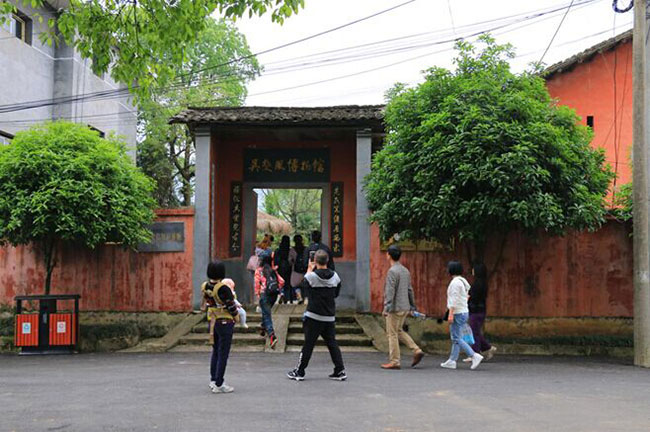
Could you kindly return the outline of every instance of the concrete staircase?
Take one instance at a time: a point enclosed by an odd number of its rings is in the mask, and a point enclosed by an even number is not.
[[[232,352],[265,352],[276,353],[300,351],[304,341],[302,326],[302,315],[305,309],[305,305],[275,305],[273,309],[274,328],[278,337],[278,343],[275,350],[271,350],[267,343],[266,338],[260,336],[261,314],[249,312],[247,318],[248,330],[236,325],[233,339]],[[337,334],[337,340],[343,352],[376,352],[371,338],[366,334],[353,314],[337,316],[336,324]],[[189,332],[179,338],[176,346],[168,351],[172,352],[210,352],[212,348],[209,339],[209,331],[207,322],[204,317],[200,322],[194,325]],[[320,337],[314,351],[319,352],[327,352],[327,348]]]
[[[343,352],[376,352],[371,339],[365,334],[363,328],[358,324],[354,315],[344,315],[336,317],[336,325],[337,341],[340,347]],[[301,317],[290,316],[286,347],[286,352],[299,352],[303,344],[304,340]],[[328,352],[327,348],[323,340],[319,338],[314,352]]]

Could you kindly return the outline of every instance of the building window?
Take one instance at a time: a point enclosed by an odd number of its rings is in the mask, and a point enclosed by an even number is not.
[[[18,11],[16,13],[12,13],[8,20],[1,26],[6,30],[19,39],[26,43],[31,45],[32,41],[32,20],[26,15]]]
[[[13,135],[0,130],[0,145],[8,145],[11,141],[13,139]]]
[[[89,129],[90,129],[97,132],[99,134],[100,138],[105,138],[105,133],[102,131],[90,125],[88,125]]]
[[[586,122],[587,126],[593,129],[594,127],[594,117],[592,116],[587,116]]]

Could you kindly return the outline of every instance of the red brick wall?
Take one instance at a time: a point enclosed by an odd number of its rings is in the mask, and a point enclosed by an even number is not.
[[[632,241],[629,235],[629,227],[611,220],[599,231],[592,233],[571,233],[564,237],[552,237],[542,236],[537,240],[528,239],[519,233],[512,233],[507,240],[501,265],[489,284],[488,315],[503,317],[633,317],[633,282]],[[446,269],[447,261],[460,258],[467,270],[467,258],[460,252],[465,249],[459,245],[455,251],[443,252],[404,252],[403,262],[411,271],[417,304],[424,313],[440,316],[445,311],[447,286],[449,279]],[[383,285],[388,266],[384,253],[379,250],[378,228],[374,227],[371,239],[371,306],[373,311],[380,312],[383,304]],[[488,266],[492,265],[491,257],[495,257],[497,248],[492,244],[487,255]],[[470,283],[472,278],[466,274]]]
[[[106,245],[93,250],[68,245],[60,249],[57,257],[58,263],[54,270],[52,282],[52,294],[81,294],[80,307],[85,310],[138,311],[190,311],[192,302],[192,257],[194,209],[166,209],[157,211],[158,221],[185,221],[185,252],[138,253],[113,245]],[[0,304],[13,303],[14,295],[43,294],[45,273],[41,254],[30,246],[0,248]]]

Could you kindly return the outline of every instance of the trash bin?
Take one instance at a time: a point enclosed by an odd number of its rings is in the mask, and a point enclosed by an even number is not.
[[[71,353],[78,350],[79,319],[79,303],[80,295],[38,295],[34,296],[15,296],[16,310],[15,346],[21,348],[21,354],[52,354]],[[62,307],[65,302],[74,302],[74,307],[65,309]],[[23,302],[31,302],[32,308],[23,308]],[[33,307],[33,302],[38,302],[38,310]]]

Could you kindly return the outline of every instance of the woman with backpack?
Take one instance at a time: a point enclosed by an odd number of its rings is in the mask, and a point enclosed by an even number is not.
[[[263,253],[260,258],[260,265],[255,273],[255,294],[258,299],[262,315],[262,335],[268,336],[271,349],[275,349],[277,342],[277,337],[274,332],[271,310],[279,295],[283,295],[281,291],[285,283],[284,279],[279,275],[273,265],[273,258],[271,253]]]
[[[283,296],[281,299],[281,303],[291,303],[294,299],[292,286],[289,282],[291,277],[292,267],[290,260],[290,236],[284,235],[281,240],[280,246],[276,251],[274,257],[274,263],[278,273],[285,282]]]
[[[299,233],[293,237],[294,247],[290,249],[289,260],[292,265],[292,269],[291,273],[290,282],[294,295],[300,304],[304,296],[296,292],[301,283],[304,278],[307,268],[303,259],[305,248],[306,248],[303,242],[303,238]]]

